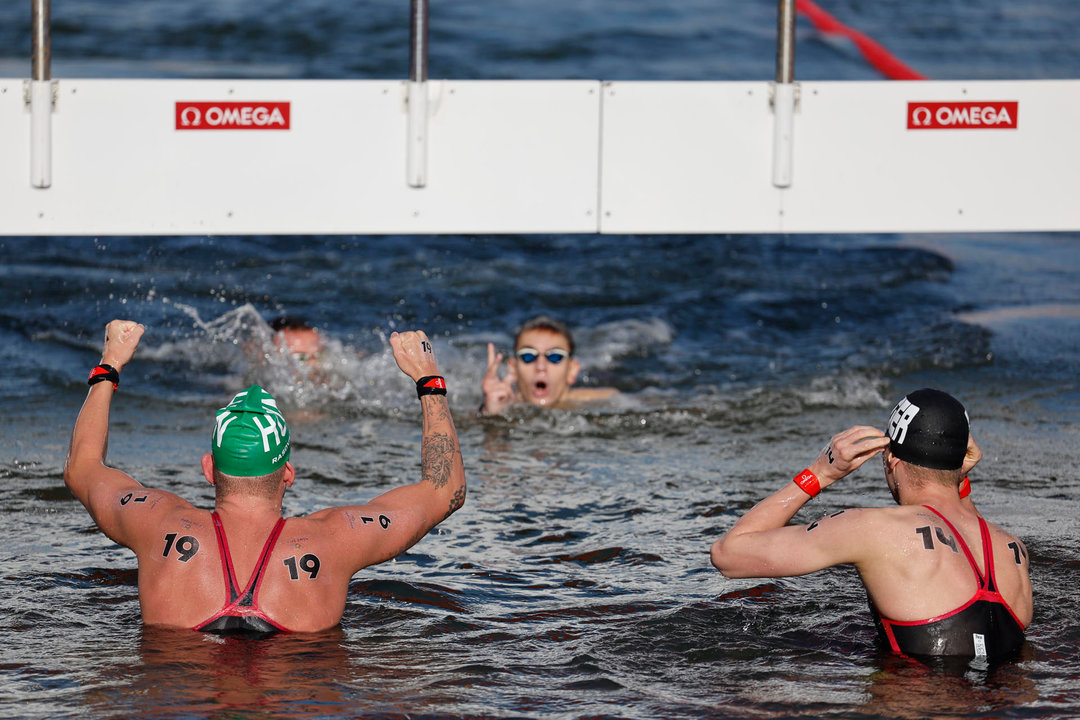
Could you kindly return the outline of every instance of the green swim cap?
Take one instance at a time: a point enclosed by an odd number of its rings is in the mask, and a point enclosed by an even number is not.
[[[290,436],[288,426],[272,395],[256,384],[236,394],[229,405],[217,411],[215,428],[212,438],[212,455],[217,469],[224,474],[240,477],[255,477],[269,474],[283,465],[290,457]]]

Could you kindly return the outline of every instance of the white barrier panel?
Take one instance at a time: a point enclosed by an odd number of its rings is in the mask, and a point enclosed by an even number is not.
[[[795,123],[792,185],[784,190],[771,186],[772,120],[768,83],[610,83],[603,88],[602,228],[604,232],[671,233],[748,232],[893,232],[1078,230],[1080,223],[1080,81],[960,82],[802,82]]]
[[[52,188],[35,190],[30,183],[30,119],[21,80],[0,80],[0,234],[247,234],[597,232],[600,84],[592,81],[543,82],[429,81],[428,175],[426,188],[410,188],[406,181],[406,83],[393,81],[324,81],[60,80],[52,123]]]
[[[691,233],[1033,231],[1080,230],[1080,81],[880,82],[801,83],[794,124],[791,187],[773,186],[772,85],[760,82],[430,81],[425,186],[413,189],[407,181],[406,81],[58,80],[51,132],[51,188],[35,189],[31,183],[31,117],[22,79],[0,80],[0,234],[75,234]]]
[[[769,107],[769,83],[621,82],[604,84],[603,95],[602,229],[611,233],[777,232],[781,226],[778,215],[782,192],[772,185],[773,122]],[[801,172],[799,121],[796,117],[794,174],[797,183]]]

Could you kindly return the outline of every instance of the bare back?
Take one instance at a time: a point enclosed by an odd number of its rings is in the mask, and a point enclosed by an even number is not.
[[[942,511],[948,523],[926,507],[915,505],[848,512],[859,515],[867,550],[856,564],[874,606],[881,615],[897,621],[917,621],[942,616],[968,603],[979,591],[979,580],[964,550],[965,544],[978,570],[985,577],[988,573],[977,515],[955,505]],[[993,573],[998,591],[1018,620],[1026,627],[1032,616],[1032,597],[1026,549],[1018,538],[987,522],[993,551]]]
[[[140,602],[145,623],[173,627],[198,628],[220,611],[231,601],[223,559],[209,511],[182,508],[165,513],[160,522],[138,544]],[[282,531],[264,564],[253,605],[276,625],[290,631],[316,631],[338,624],[343,612],[349,583],[354,570],[341,560],[343,553],[335,553],[320,522],[301,518],[286,519]],[[238,591],[247,589],[275,522],[246,522],[233,518],[221,518]]]
[[[351,577],[360,569],[395,556],[422,537],[429,523],[421,518],[424,508],[418,503],[408,503],[409,486],[386,493],[369,504],[329,509],[304,517],[287,519],[264,564],[254,605],[275,625],[291,631],[317,631],[336,625],[342,618]],[[117,496],[124,508],[127,544],[138,556],[140,597],[143,619],[148,624],[173,627],[198,628],[230,602],[230,592],[211,512],[196,508],[172,493],[144,488],[129,488]],[[278,517],[266,514],[258,518],[224,510],[219,514],[239,591],[247,588]]]

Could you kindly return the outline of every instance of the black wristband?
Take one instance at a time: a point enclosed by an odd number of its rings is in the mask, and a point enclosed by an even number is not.
[[[99,364],[92,369],[87,381],[88,385],[92,385],[104,381],[110,381],[113,385],[114,389],[118,389],[119,379],[119,372],[113,367],[107,364]]]
[[[416,386],[418,398],[421,398],[426,395],[447,395],[447,390],[445,380],[442,376],[426,376],[421,378],[416,382]]]

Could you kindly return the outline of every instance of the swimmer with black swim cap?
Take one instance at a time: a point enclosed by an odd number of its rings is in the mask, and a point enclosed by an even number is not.
[[[926,388],[911,393],[900,400],[893,410],[889,419],[888,430],[891,439],[890,450],[897,458],[931,469],[951,470],[962,467],[970,433],[968,414],[961,403],[946,393],[937,390]]]
[[[954,470],[962,467],[969,452],[974,441],[970,433],[970,421],[966,410],[960,402],[948,394],[934,389],[925,388],[910,393],[899,401],[890,415],[887,428],[890,439],[889,451],[894,457],[917,466],[939,470]],[[895,489],[890,486],[896,500]]]
[[[902,654],[1002,659],[1014,656],[1023,644],[1025,629],[1032,619],[1032,599],[1027,550],[1019,539],[980,517],[969,499],[961,499],[961,483],[981,456],[970,435],[969,418],[961,402],[939,390],[923,389],[904,396],[890,414],[886,432],[867,426],[855,426],[835,436],[812,464],[781,489],[746,513],[711,549],[712,563],[727,577],[776,577],[802,575],[840,564],[854,564],[867,591],[875,621],[892,650]],[[880,453],[888,485],[898,507],[857,509],[835,512],[805,527],[786,524],[806,502]]]

